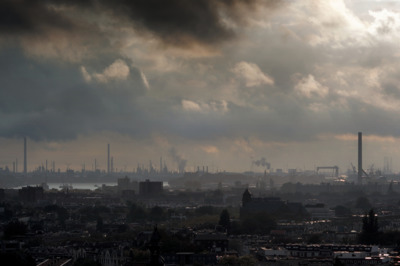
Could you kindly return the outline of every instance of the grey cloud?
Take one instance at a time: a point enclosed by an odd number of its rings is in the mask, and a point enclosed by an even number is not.
[[[23,34],[39,34],[51,27],[60,28],[71,30],[75,29],[74,23],[49,6],[48,5],[52,1],[24,0],[19,0],[15,1],[11,0],[6,0],[0,2],[0,32],[4,34],[14,35]],[[57,1],[54,1],[55,4]]]
[[[140,29],[150,32],[162,39],[167,44],[179,46],[186,46],[196,42],[201,44],[212,45],[228,40],[236,35],[233,29],[225,25],[221,13],[232,20],[236,23],[244,23],[246,16],[246,10],[256,8],[257,5],[263,3],[273,7],[279,6],[280,1],[266,1],[248,0],[244,1],[236,0],[217,1],[211,0],[188,1],[182,0],[170,0],[166,1],[150,0],[140,0],[136,1],[121,1],[116,4],[115,1],[109,1],[109,5],[118,15],[122,13],[127,14],[134,25]]]
[[[264,141],[283,142],[304,142],[316,140],[322,135],[343,134],[365,131],[371,134],[390,136],[400,136],[400,119],[396,114],[365,103],[360,99],[349,99],[348,109],[326,103],[326,109],[319,111],[310,110],[303,101],[280,98],[273,98],[268,101],[269,110],[260,110],[255,107],[241,107],[229,102],[229,112],[222,114],[217,113],[207,114],[199,112],[175,112],[167,108],[159,121],[166,135],[176,136],[197,141],[225,139],[250,138],[254,137]],[[275,106],[271,102],[276,102]]]
[[[75,13],[79,10],[84,10],[95,17],[101,14],[112,15],[119,23],[132,26],[140,33],[149,33],[155,36],[168,45],[187,47],[193,45],[194,43],[210,47],[233,38],[236,34],[232,27],[227,26],[225,19],[229,19],[236,24],[243,24],[246,20],[248,11],[254,10],[260,5],[265,5],[273,9],[281,5],[282,0],[227,0],[223,1],[205,0],[188,1],[182,0],[168,0],[164,1],[152,0],[145,0],[129,1],[125,0],[115,1],[106,0],[68,1],[47,0],[45,1],[31,0],[7,1],[0,2],[0,33],[9,35],[38,34],[45,34],[50,28],[67,32],[72,31],[77,32],[82,31],[81,35],[90,34],[95,30],[99,32],[99,29],[81,24],[86,19],[80,18],[79,22],[75,21],[76,17],[68,15],[68,9],[75,9]],[[103,23],[97,19],[96,23]]]
[[[139,70],[131,67],[130,75],[127,80],[91,85],[84,81],[79,70],[75,65],[67,64],[59,65],[53,62],[36,62],[25,58],[17,51],[8,50],[0,54],[0,66],[1,72],[0,77],[2,84],[0,88],[0,135],[5,137],[26,136],[36,140],[45,139],[50,140],[71,139],[75,138],[80,134],[88,134],[95,131],[124,131],[128,123],[136,124],[142,119],[135,103],[145,92]],[[138,128],[129,132],[133,135],[145,134],[142,129]]]
[[[398,100],[400,100],[400,91],[399,80],[398,76],[396,77],[390,78],[386,78],[388,79],[384,81],[382,85],[383,91],[387,97],[392,97]]]
[[[250,138],[254,137],[268,141],[309,141],[324,133],[342,134],[367,130],[369,134],[400,135],[400,131],[394,127],[400,123],[397,115],[364,103],[359,98],[348,99],[348,110],[330,105],[331,98],[321,103],[327,107],[318,113],[308,109],[309,102],[303,99],[292,97],[289,92],[281,93],[277,92],[265,98],[264,102],[248,99],[269,108],[260,108],[256,105],[240,106],[228,100],[227,111],[211,110],[206,112],[186,111],[181,109],[182,98],[177,96],[162,98],[153,98],[147,95],[138,70],[131,67],[129,80],[105,83],[85,83],[77,65],[55,65],[51,62],[41,63],[26,59],[17,51],[0,54],[0,62],[2,86],[0,88],[0,135],[4,137],[27,136],[33,139],[59,140],[76,138],[78,135],[104,131],[113,131],[139,138],[145,138],[154,133],[186,139],[214,141],[220,139]],[[98,69],[102,70],[114,61],[111,60]]]
[[[0,97],[0,135],[9,137],[27,135],[34,139],[71,139],[80,134],[89,134],[96,131],[114,131],[137,137],[145,137],[154,132],[167,136],[175,136],[193,140],[211,140],[255,137],[271,141],[309,141],[324,133],[344,134],[365,130],[379,134],[400,135],[397,126],[400,122],[396,114],[367,104],[356,98],[344,99],[334,93],[321,100],[295,98],[293,91],[295,83],[291,78],[298,73],[302,77],[312,74],[319,81],[334,91],[336,83],[329,83],[332,72],[346,66],[363,64],[367,67],[378,67],[385,63],[378,49],[374,49],[375,54],[369,62],[362,61],[369,49],[362,53],[356,53],[354,49],[333,50],[328,47],[312,47],[297,39],[283,39],[273,25],[269,32],[250,37],[253,43],[250,49],[239,47],[222,49],[223,56],[210,59],[185,59],[182,63],[192,66],[197,63],[208,63],[213,67],[201,75],[192,67],[185,68],[182,73],[150,74],[152,89],[147,96],[139,71],[131,67],[129,79],[125,81],[115,81],[104,84],[84,82],[78,66],[69,64],[57,64],[53,62],[37,62],[24,58],[19,51],[4,51],[0,57],[1,78]],[[87,7],[95,6],[97,11],[109,7],[114,16],[121,14],[135,27],[154,34],[169,44],[180,38],[188,38],[197,42],[215,44],[235,36],[235,32],[225,27],[216,10],[223,9],[240,22],[239,1],[227,1],[217,4],[213,1],[196,1],[202,7],[197,11],[188,7],[187,1],[117,1],[95,1],[87,1]],[[223,87],[231,82],[232,74],[228,70],[241,60],[257,64],[263,72],[272,76],[275,82],[274,86],[258,87],[253,90],[243,87],[237,88],[238,97],[245,102],[244,106],[225,98],[221,91]],[[179,107],[184,99],[207,103],[213,100],[227,100],[227,112],[186,112]],[[117,58],[106,55],[83,63],[90,73],[100,73]],[[18,32],[34,31],[55,17],[49,16],[31,28],[27,26],[31,21],[14,22],[14,29]],[[397,95],[396,78],[383,84],[388,95]],[[319,112],[308,109],[314,102],[326,108]],[[191,87],[188,80],[205,82],[204,87]],[[341,106],[335,106],[334,101],[348,101],[347,111]],[[249,8],[258,5],[262,1],[249,1]],[[81,6],[76,2],[64,1],[64,5]],[[68,28],[68,24],[59,23],[57,27]],[[161,5],[170,5],[165,11]],[[169,17],[165,14],[175,14],[177,17]],[[33,2],[35,7],[40,6],[39,2]],[[382,51],[385,58],[389,58],[387,53]],[[327,61],[331,68],[324,68]],[[45,3],[60,3],[47,0]],[[202,33],[208,27],[210,32]],[[149,3],[154,3],[153,10]],[[204,17],[210,20],[203,22]]]

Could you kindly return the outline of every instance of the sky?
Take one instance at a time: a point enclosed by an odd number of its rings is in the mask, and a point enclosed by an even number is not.
[[[177,169],[179,162],[186,161],[187,172],[206,165],[212,171],[264,171],[262,160],[269,162],[272,168],[311,170],[318,166],[338,165],[343,172],[357,163],[357,132],[363,132],[364,168],[383,168],[384,157],[391,158],[394,171],[400,171],[400,7],[399,1],[371,0],[194,0],[136,0],[88,0],[82,1],[44,0],[4,0],[0,5],[0,167],[9,166],[18,159],[21,172],[23,157],[23,136],[28,138],[28,167],[31,171],[46,161],[56,161],[56,168],[91,169],[96,158],[99,168],[107,169],[106,154],[109,142],[116,169],[132,171],[138,164],[148,166],[150,159],[157,168],[161,156],[170,169]]]

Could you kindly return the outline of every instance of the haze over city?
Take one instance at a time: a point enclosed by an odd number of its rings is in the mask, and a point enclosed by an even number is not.
[[[158,163],[161,156],[170,169],[179,169],[175,157],[188,161],[185,169],[189,171],[206,164],[211,171],[262,171],[266,168],[253,163],[264,158],[273,168],[313,169],[317,166],[338,165],[343,172],[357,162],[357,132],[363,132],[365,169],[372,164],[382,169],[385,156],[392,159],[393,171],[400,172],[400,98],[399,77],[400,3],[393,1],[328,0],[324,1],[274,1],[270,0],[226,1],[106,1],[21,1],[0,2],[0,167],[11,167],[17,158],[22,171],[24,136],[28,141],[28,170],[33,170],[47,160],[56,162],[59,169],[90,169],[96,159],[100,169],[107,169],[107,144],[111,144],[111,153],[115,161],[115,168],[131,171],[139,164]]]

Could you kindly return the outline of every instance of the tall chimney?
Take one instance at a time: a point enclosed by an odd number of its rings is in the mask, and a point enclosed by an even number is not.
[[[107,155],[107,173],[110,173],[110,144],[108,144]]]
[[[24,173],[26,176],[27,172],[27,141],[25,136],[24,138]]]
[[[48,165],[48,161],[46,158],[45,167],[45,182],[47,185],[47,179]]]
[[[362,132],[358,132],[358,184],[361,185],[362,183]]]
[[[114,172],[114,163],[113,156],[111,156],[111,164],[110,171],[113,172]]]

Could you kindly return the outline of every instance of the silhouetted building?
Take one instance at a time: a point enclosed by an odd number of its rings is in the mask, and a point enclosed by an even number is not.
[[[24,138],[24,173],[26,176],[27,172],[27,140],[25,136]]]
[[[157,226],[155,226],[151,237],[149,246],[148,247],[150,251],[150,263],[147,264],[150,266],[161,266],[165,265],[165,261],[163,257],[161,255],[160,243],[161,237],[160,233],[158,231]]]
[[[18,190],[19,197],[21,201],[32,203],[34,203],[38,201],[43,199],[43,187],[33,187],[27,186],[29,187],[24,187]]]
[[[109,175],[110,171],[110,144],[107,144],[107,172]]]
[[[358,185],[361,185],[362,183],[362,177],[363,173],[362,164],[362,132],[358,132]]]
[[[301,203],[283,201],[278,197],[263,197],[257,198],[253,197],[248,189],[246,189],[243,194],[242,199],[242,206],[240,210],[240,215],[242,216],[246,214],[252,214],[264,212],[268,214],[278,215],[284,215],[288,214],[295,215],[302,215],[306,214],[306,210]]]
[[[136,194],[134,190],[121,190],[120,193],[121,191],[121,195],[122,199],[129,200],[133,200],[135,198]]]
[[[143,196],[155,195],[159,195],[163,193],[163,182],[159,181],[151,181],[147,179],[147,180],[143,182],[139,182],[139,194]]]
[[[329,219],[334,217],[334,211],[329,209],[330,208],[325,207],[325,205],[321,203],[316,203],[318,204],[307,204],[305,207],[307,211],[310,215],[312,219]]]
[[[134,193],[137,193],[138,191],[138,182],[136,181],[132,181],[126,176],[123,178],[119,178],[117,181],[117,185],[119,193],[120,192],[130,190],[130,191],[134,191]]]

